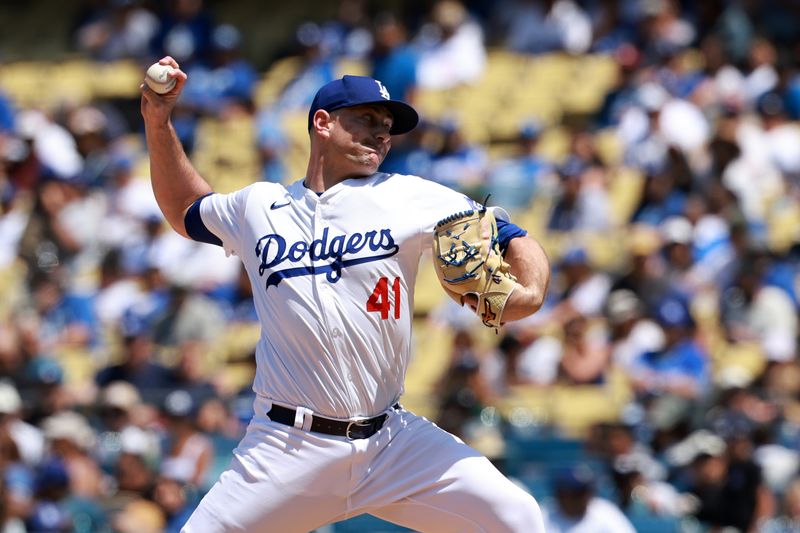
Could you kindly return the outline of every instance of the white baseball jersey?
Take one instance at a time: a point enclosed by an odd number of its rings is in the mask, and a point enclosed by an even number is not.
[[[410,337],[413,306],[412,295],[422,252],[431,245],[431,233],[436,222],[456,212],[480,207],[465,195],[415,176],[377,173],[369,177],[345,180],[319,195],[304,186],[301,179],[287,187],[272,183],[257,183],[230,194],[213,194],[203,199],[198,210],[204,226],[220,239],[227,253],[237,254],[243,262],[254,289],[254,301],[263,330],[256,351],[257,369],[253,390],[259,395],[283,404],[306,407],[321,415],[336,418],[377,415],[396,402],[401,395],[410,352]]]

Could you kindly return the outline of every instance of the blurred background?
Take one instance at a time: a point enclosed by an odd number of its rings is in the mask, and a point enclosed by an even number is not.
[[[0,47],[0,532],[176,532],[227,463],[252,414],[253,349],[259,333],[249,286],[237,260],[215,247],[184,240],[167,227],[151,194],[139,107],[139,86],[147,65],[170,53],[190,76],[173,120],[187,154],[216,190],[224,193],[258,180],[289,183],[303,177],[307,155],[306,112],[319,86],[346,73],[372,75],[419,109],[423,122],[414,132],[397,138],[382,170],[423,176],[501,206],[545,246],[554,268],[548,299],[540,313],[495,332],[445,297],[426,257],[419,275],[414,320],[414,348],[403,403],[473,445],[542,503],[550,531],[736,532],[800,532],[800,367],[797,359],[800,252],[800,5],[794,0],[520,0],[310,1],[274,4],[241,0],[90,0],[73,2],[2,0]],[[405,531],[364,515],[323,529],[319,532]]]

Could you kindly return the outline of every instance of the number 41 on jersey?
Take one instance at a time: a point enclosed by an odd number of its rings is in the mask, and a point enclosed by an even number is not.
[[[366,310],[369,312],[381,312],[381,319],[385,320],[389,318],[389,314],[391,310],[392,304],[394,304],[394,319],[400,319],[400,277],[394,278],[391,287],[393,298],[389,298],[389,281],[387,277],[381,277],[378,281],[372,293],[369,297],[366,303]]]

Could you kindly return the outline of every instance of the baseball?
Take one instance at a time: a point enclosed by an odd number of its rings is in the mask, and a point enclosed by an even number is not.
[[[145,82],[153,91],[159,94],[163,94],[167,93],[173,89],[176,83],[176,79],[168,76],[169,73],[173,71],[172,67],[158,63],[155,63],[149,67],[146,73]]]

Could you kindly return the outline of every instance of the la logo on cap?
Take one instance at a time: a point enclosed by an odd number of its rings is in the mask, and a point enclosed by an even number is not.
[[[388,91],[379,80],[375,80],[375,81],[379,88],[380,94],[384,99],[388,100],[390,99],[390,95]]]

